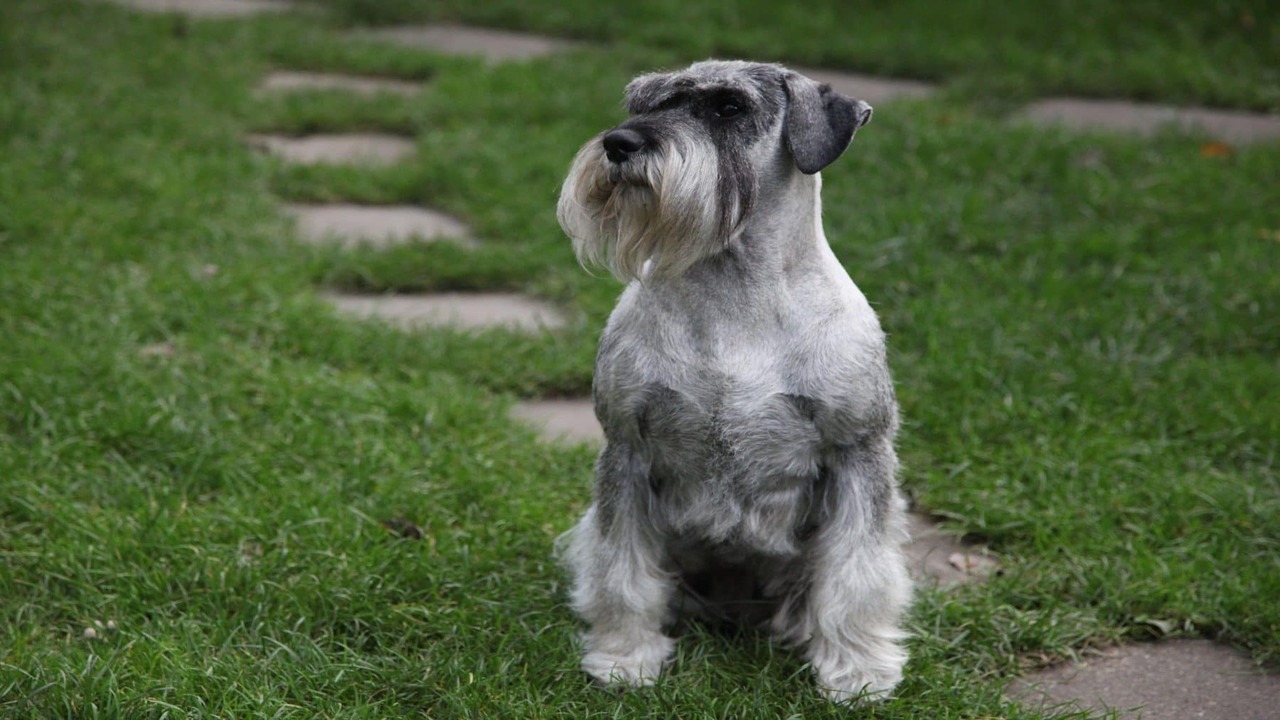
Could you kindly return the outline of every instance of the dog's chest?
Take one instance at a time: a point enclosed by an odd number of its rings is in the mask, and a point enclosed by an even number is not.
[[[719,546],[722,551],[788,556],[799,552],[794,541],[803,534],[820,474],[822,436],[810,410],[811,400],[784,391],[778,384],[761,382],[758,378],[720,376],[718,385],[700,386],[693,392],[681,392],[675,388],[651,387],[641,414],[643,450],[650,461],[650,484],[660,516],[669,529],[694,541]]]
[[[727,330],[723,335],[694,337],[688,323],[679,327],[690,335],[646,336],[650,342],[627,348],[616,360],[623,368],[616,377],[634,380],[638,374],[649,378],[644,384],[611,383],[613,363],[605,357],[596,377],[610,411],[602,420],[619,436],[626,436],[647,461],[658,518],[670,531],[693,540],[735,550],[779,556],[794,555],[798,550],[795,543],[808,519],[823,450],[823,434],[816,408],[824,403],[801,393],[805,384],[794,360],[801,337],[780,327],[769,333]]]
[[[892,390],[883,356],[883,333],[866,301],[830,255],[829,268],[771,283],[722,275],[680,292],[650,292],[634,286],[624,293],[602,338],[595,379],[596,409],[611,444],[623,445],[647,466],[656,522],[696,543],[781,557],[794,556],[821,493],[823,459],[834,446],[848,443],[861,429],[893,416]]]

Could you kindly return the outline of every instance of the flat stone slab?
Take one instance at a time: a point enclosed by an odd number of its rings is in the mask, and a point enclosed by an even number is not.
[[[926,582],[944,588],[982,580],[999,570],[996,559],[978,548],[963,543],[956,535],[941,528],[921,514],[913,513],[908,516],[911,540],[906,549],[910,573],[917,581]]]
[[[573,47],[572,43],[554,38],[481,28],[450,25],[427,25],[383,28],[360,33],[364,36],[408,47],[431,50],[442,54],[480,57],[490,62],[525,60],[544,56]]]
[[[116,4],[125,6],[138,11],[162,13],[178,13],[195,17],[230,17],[254,15],[264,13],[289,11],[295,9],[292,3],[281,0],[110,0]]]
[[[817,68],[809,68],[793,67],[792,69],[805,75],[818,82],[830,84],[835,91],[853,98],[864,100],[872,104],[899,99],[920,98],[928,95],[934,91],[934,85],[918,81],[883,78]]]
[[[1070,702],[1102,713],[1114,708],[1122,719],[1169,720],[1207,719],[1270,720],[1280,715],[1280,674],[1263,674],[1247,656],[1229,647],[1206,640],[1169,640],[1160,642],[1132,644],[1106,650],[1101,655],[1082,659],[1077,663],[1056,666],[1014,682],[1009,689],[1010,695],[1033,707],[1050,707]]]
[[[1226,142],[1244,144],[1280,138],[1280,115],[1199,108],[1186,108],[1138,103],[1120,100],[1099,100],[1059,98],[1040,101],[1029,105],[1023,115],[1033,122],[1044,125],[1057,125],[1078,130],[1111,130],[1149,135],[1165,128],[1172,128],[1185,132],[1200,132]]]
[[[301,164],[352,164],[382,166],[394,164],[413,155],[416,150],[414,141],[399,136],[371,133],[350,133],[346,134],[322,134],[299,137],[268,135],[250,135],[246,141],[251,145],[290,162]]]
[[[345,204],[312,205],[293,204],[284,206],[285,212],[295,219],[299,236],[305,241],[317,244],[336,244],[346,247],[365,245],[384,247],[415,241],[432,241],[449,239],[468,246],[474,245],[467,226],[460,221],[445,214],[413,206],[376,206]]]
[[[565,324],[564,316],[553,306],[548,303],[515,293],[443,293],[419,295],[363,295],[328,293],[321,296],[343,314],[357,318],[380,320],[408,330],[436,327],[475,330],[499,328],[529,332],[558,328]]]
[[[419,93],[422,86],[418,83],[395,79],[364,76],[279,70],[267,74],[258,87],[258,94],[265,94],[333,90],[348,92],[363,96],[372,96],[383,93],[387,93],[407,96]]]
[[[537,428],[544,440],[551,442],[563,442],[571,444],[604,445],[604,434],[595,416],[592,401],[588,399],[542,399],[520,402],[511,408],[511,417]]]

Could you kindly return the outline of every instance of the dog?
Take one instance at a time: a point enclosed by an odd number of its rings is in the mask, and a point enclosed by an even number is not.
[[[912,592],[901,547],[906,539],[905,505],[896,481],[897,406],[879,319],[830,249],[821,224],[820,171],[841,156],[873,109],[780,65],[711,59],[679,71],[641,75],[626,86],[624,101],[631,118],[593,138],[577,153],[560,194],[556,215],[583,266],[599,265],[627,284],[599,341],[592,400],[607,440],[595,464],[594,502],[556,547],[572,575],[571,607],[590,625],[583,637],[585,672],[605,685],[643,686],[654,682],[674,651],[666,631],[681,614],[762,618],[775,639],[804,648],[820,690],[835,702],[884,699],[899,682],[907,658],[901,621]]]

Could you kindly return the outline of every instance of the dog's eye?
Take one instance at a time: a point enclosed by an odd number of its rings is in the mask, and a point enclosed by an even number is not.
[[[717,103],[714,107],[713,112],[718,119],[730,119],[743,113],[743,107],[735,101],[729,100],[725,100]]]

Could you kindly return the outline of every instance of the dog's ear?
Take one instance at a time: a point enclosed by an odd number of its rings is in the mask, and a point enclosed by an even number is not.
[[[789,100],[785,124],[786,142],[798,168],[805,174],[817,173],[837,159],[849,145],[856,131],[871,119],[872,107],[864,101],[851,99],[833,91],[828,84],[820,84],[793,71],[785,75],[785,86]]]

